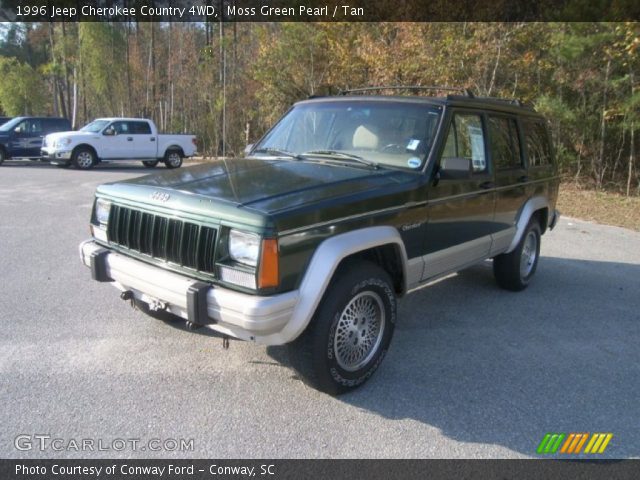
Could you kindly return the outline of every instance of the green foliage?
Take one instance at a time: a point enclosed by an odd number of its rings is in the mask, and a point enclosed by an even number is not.
[[[46,91],[42,79],[32,67],[25,63],[21,63],[15,58],[0,57],[0,105],[5,113],[10,116],[37,114],[41,113],[47,110],[47,104]]]
[[[0,56],[1,60],[0,101],[6,113],[32,111],[44,113],[76,112],[78,126],[96,116],[115,115],[149,116],[167,130],[196,133],[200,139],[200,150],[211,155],[221,152],[223,119],[225,128],[225,153],[239,154],[247,142],[254,142],[292,103],[312,95],[334,93],[341,89],[380,85],[444,85],[471,88],[476,94],[520,99],[533,103],[549,120],[562,171],[597,185],[626,185],[630,178],[639,186],[637,158],[640,117],[640,96],[638,85],[640,74],[640,23],[604,23],[244,23],[167,24],[83,23],[74,24],[20,23],[0,25]],[[587,1],[577,0],[567,8],[587,8]]]

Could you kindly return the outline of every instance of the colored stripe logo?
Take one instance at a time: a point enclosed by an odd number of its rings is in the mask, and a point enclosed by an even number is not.
[[[582,453],[589,454],[603,454],[613,436],[613,433],[571,433],[567,434],[563,433],[547,433],[538,446],[537,451],[538,454],[554,454],[558,453],[565,454],[578,454]]]

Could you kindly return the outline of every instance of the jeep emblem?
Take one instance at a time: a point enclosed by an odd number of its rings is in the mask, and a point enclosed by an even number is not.
[[[152,193],[151,198],[154,200],[161,202],[165,202],[169,200],[170,196],[168,193],[157,191],[156,191]]]

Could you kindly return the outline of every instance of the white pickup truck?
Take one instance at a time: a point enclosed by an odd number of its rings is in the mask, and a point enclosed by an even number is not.
[[[113,160],[140,160],[146,167],[153,168],[161,161],[169,168],[179,168],[184,158],[194,156],[197,150],[196,137],[191,135],[158,134],[155,124],[150,120],[138,118],[98,118],[77,131],[60,132],[48,135],[44,139],[41,151],[42,158],[55,165],[66,166],[72,164],[79,169],[90,169],[99,162]]]

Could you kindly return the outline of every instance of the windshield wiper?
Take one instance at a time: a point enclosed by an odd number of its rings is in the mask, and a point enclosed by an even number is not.
[[[334,150],[314,150],[316,151],[311,151],[300,154],[300,156],[311,156],[315,155],[332,157],[337,158],[353,160],[360,163],[364,164],[377,169],[379,166],[379,164],[373,161],[369,160],[357,155]]]
[[[255,150],[250,153],[264,153],[269,154],[275,156],[283,156],[293,158],[298,160],[302,160],[301,156],[295,153],[284,150],[273,148],[262,148]]]

